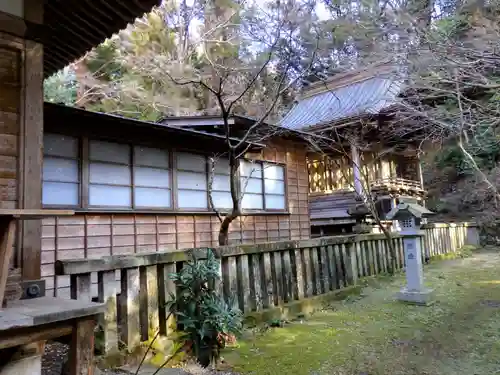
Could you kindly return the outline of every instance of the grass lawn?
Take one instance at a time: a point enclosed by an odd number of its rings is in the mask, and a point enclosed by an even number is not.
[[[424,269],[426,283],[435,290],[435,303],[428,307],[405,305],[394,300],[394,295],[404,283],[404,277],[370,279],[365,281],[366,285],[361,296],[333,303],[304,321],[295,321],[280,328],[248,332],[237,348],[231,349],[224,353],[225,360],[236,372],[244,374],[312,374],[316,375],[351,374],[355,375],[410,374],[436,375],[455,374],[473,375],[488,374],[500,374],[500,253],[490,252],[478,252],[471,258],[437,262]]]

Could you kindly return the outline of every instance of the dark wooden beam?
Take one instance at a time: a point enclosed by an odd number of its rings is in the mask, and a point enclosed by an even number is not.
[[[9,34],[25,39],[30,40],[43,44],[47,38],[47,34],[46,27],[40,24],[33,22],[2,12],[0,12],[0,30]]]

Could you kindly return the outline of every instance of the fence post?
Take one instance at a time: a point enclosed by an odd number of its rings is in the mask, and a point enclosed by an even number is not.
[[[101,322],[104,335],[104,353],[113,353],[118,351],[118,333],[117,316],[116,283],[115,270],[111,271],[106,271],[98,272],[98,294],[99,302],[106,304],[106,309]]]
[[[473,245],[477,246],[480,245],[479,233],[478,228],[476,225],[467,225],[466,228],[465,244],[469,245]]]
[[[356,242],[352,242],[345,245],[346,250],[346,254],[345,263],[347,276],[346,278],[350,286],[351,285],[357,285],[358,277],[358,269],[356,253]]]

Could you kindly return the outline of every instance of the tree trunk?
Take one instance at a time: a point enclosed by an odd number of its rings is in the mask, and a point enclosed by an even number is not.
[[[238,168],[239,164],[232,149],[230,149],[229,152],[230,176],[230,181],[231,197],[233,206],[231,212],[225,216],[221,223],[219,231],[218,242],[219,246],[223,246],[228,245],[229,235],[229,228],[231,223],[241,214],[239,197],[238,180]]]
[[[218,241],[219,246],[223,246],[228,245],[229,235],[229,227],[231,223],[237,217],[232,214],[230,214],[226,216],[222,222],[219,230]]]

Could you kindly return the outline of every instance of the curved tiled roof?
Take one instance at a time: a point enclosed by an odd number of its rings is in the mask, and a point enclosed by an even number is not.
[[[281,119],[280,125],[286,128],[297,130],[328,124],[350,117],[365,114],[377,114],[382,110],[398,102],[397,97],[401,90],[402,86],[402,82],[388,78],[375,76],[359,82],[322,92],[316,94],[301,100]]]

